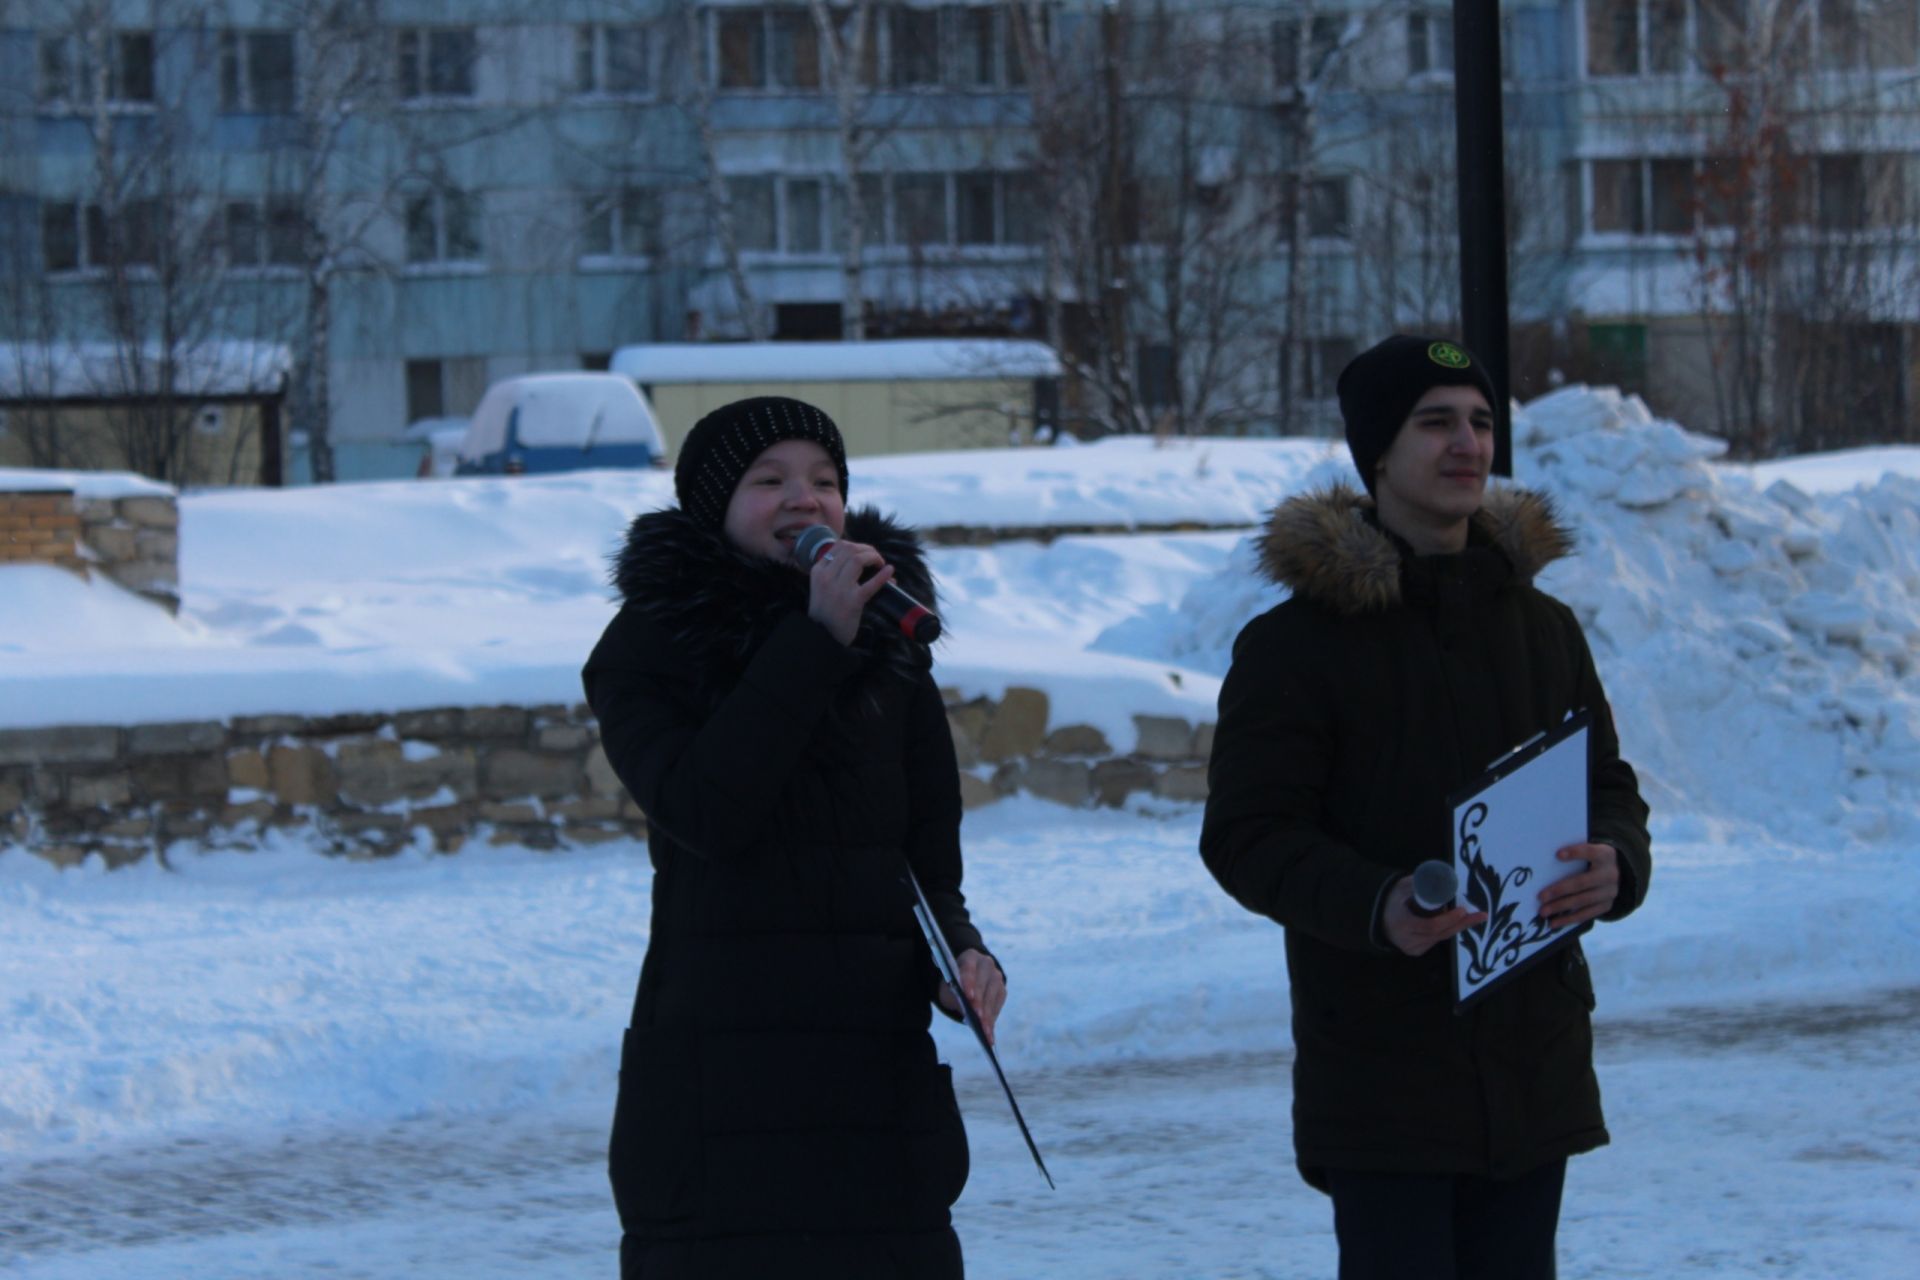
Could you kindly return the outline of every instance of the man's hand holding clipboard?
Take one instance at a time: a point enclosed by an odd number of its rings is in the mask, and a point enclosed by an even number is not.
[[[1587,869],[1546,886],[1539,894],[1539,913],[1556,930],[1576,926],[1601,917],[1613,908],[1619,894],[1620,876],[1617,850],[1607,844],[1585,842],[1560,848],[1555,856],[1562,861],[1587,863]]]
[[[1620,886],[1617,851],[1589,839],[1590,808],[1591,714],[1580,710],[1554,729],[1534,736],[1494,762],[1484,776],[1450,796],[1450,827],[1460,891],[1459,905],[1435,920],[1453,918],[1456,1010],[1463,1008],[1576,937],[1613,906]],[[1477,918],[1462,922],[1459,912],[1470,911]]]

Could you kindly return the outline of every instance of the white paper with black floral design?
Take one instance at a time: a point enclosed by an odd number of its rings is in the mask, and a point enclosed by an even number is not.
[[[1480,782],[1453,797],[1452,835],[1460,905],[1487,914],[1487,921],[1455,936],[1455,1004],[1464,1005],[1493,990],[1502,980],[1585,931],[1590,925],[1553,930],[1538,914],[1538,894],[1544,887],[1587,868],[1585,863],[1560,861],[1557,850],[1589,839],[1589,715],[1583,712],[1537,742],[1529,743],[1502,761]]]

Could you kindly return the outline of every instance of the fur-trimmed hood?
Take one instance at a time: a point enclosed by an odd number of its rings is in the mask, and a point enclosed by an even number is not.
[[[1301,596],[1348,615],[1379,611],[1402,602],[1405,555],[1400,544],[1373,520],[1374,500],[1343,484],[1339,483],[1287,499],[1272,512],[1258,543],[1259,567],[1267,578]],[[1501,553],[1520,582],[1530,582],[1548,563],[1572,553],[1573,541],[1546,495],[1515,487],[1492,488],[1469,524],[1469,546],[1486,546]]]
[[[631,523],[623,549],[614,557],[611,578],[624,603],[667,631],[702,668],[701,674],[711,680],[743,668],[756,647],[785,614],[808,607],[808,578],[788,565],[741,551],[720,532],[699,526],[679,507],[644,512]],[[895,582],[937,614],[936,592],[917,533],[869,506],[847,512],[844,530],[846,539],[874,546],[895,570]],[[854,648],[878,657],[905,676],[930,666],[929,650],[868,617],[863,620]]]

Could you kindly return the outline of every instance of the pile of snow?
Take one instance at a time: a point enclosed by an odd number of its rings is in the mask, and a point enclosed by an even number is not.
[[[1571,604],[1585,626],[1629,755],[1657,806],[1790,839],[1815,839],[1835,830],[1862,839],[1914,835],[1920,792],[1920,450],[1886,449],[1754,467],[1715,463],[1725,445],[1654,417],[1637,397],[1576,386],[1533,402],[1515,416],[1514,439],[1518,480],[1552,494],[1577,540],[1578,554],[1549,567],[1539,585]],[[1170,603],[1119,623],[1092,642],[1095,648],[1225,673],[1233,638],[1246,618],[1285,596],[1256,576],[1250,537],[1221,572]]]

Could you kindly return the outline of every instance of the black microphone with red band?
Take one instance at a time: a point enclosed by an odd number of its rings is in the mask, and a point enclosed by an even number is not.
[[[910,639],[923,644],[930,644],[941,635],[941,623],[936,615],[893,582],[888,582],[868,603],[866,608]],[[809,569],[837,543],[839,537],[827,525],[814,525],[805,530],[795,539],[793,557],[801,567]]]

